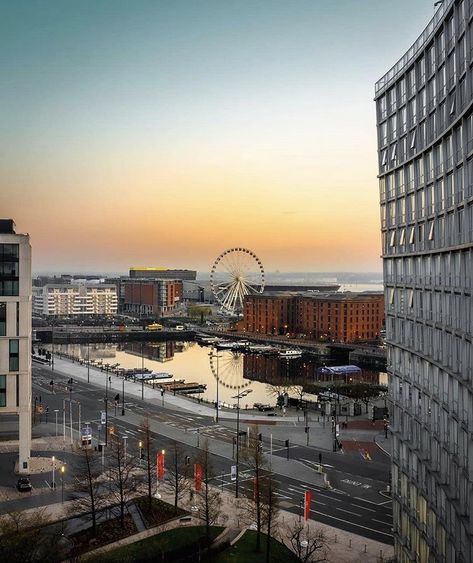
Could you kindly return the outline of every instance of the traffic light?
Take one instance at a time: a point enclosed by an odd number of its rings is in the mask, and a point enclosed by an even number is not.
[[[118,403],[120,398],[120,395],[117,393],[114,398],[114,401]]]
[[[258,439],[261,443],[262,439],[262,433],[259,433],[258,435]]]
[[[289,442],[288,438],[285,442],[285,447],[288,448],[289,448]]]
[[[185,456],[185,464],[186,466],[190,465],[190,456],[186,455],[188,456]]]

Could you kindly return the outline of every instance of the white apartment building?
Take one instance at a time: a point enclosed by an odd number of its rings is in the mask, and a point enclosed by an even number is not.
[[[48,316],[103,315],[112,315],[117,313],[118,301],[116,286],[112,284],[48,284],[42,287],[33,288],[33,313]]]
[[[28,235],[16,234],[13,220],[0,220],[0,425],[2,415],[18,414],[19,420],[19,473],[29,473],[29,468],[31,445],[31,398],[32,392],[31,369],[31,349],[32,343],[31,310],[32,306],[31,297],[32,292],[31,281],[31,249]]]

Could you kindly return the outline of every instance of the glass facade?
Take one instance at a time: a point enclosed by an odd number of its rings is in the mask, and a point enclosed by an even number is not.
[[[0,336],[5,336],[6,334],[6,303],[0,303]]]
[[[0,296],[19,296],[19,244],[0,244]]]
[[[13,372],[15,371],[19,371],[19,339],[11,339],[9,342],[9,371]]]
[[[473,219],[473,73],[470,67],[473,61],[473,0],[445,0],[426,29],[410,50],[376,85],[381,219],[389,370],[392,407],[393,468],[392,475],[395,550],[397,561],[422,561],[473,562],[473,519],[470,508],[473,498],[473,355],[472,351]]]
[[[5,407],[6,405],[6,376],[4,375],[0,375],[0,407]]]

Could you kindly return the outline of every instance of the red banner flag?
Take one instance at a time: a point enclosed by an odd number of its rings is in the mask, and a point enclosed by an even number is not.
[[[164,451],[162,451],[157,454],[157,477],[158,481],[163,481],[164,479],[164,475],[165,469],[164,465],[165,461],[165,455]]]
[[[203,472],[202,469],[202,465],[198,463],[197,462],[194,466],[195,489],[195,491],[200,491],[202,487],[202,476]]]
[[[306,491],[304,494],[304,520],[306,521],[310,518],[310,514],[311,504],[313,498],[313,494],[312,491]]]

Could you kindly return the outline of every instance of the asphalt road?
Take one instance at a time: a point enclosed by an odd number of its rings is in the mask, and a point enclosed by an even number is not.
[[[378,493],[386,487],[385,482],[389,469],[388,460],[366,460],[356,452],[342,453],[323,452],[323,464],[334,489],[330,490],[321,487],[311,486],[314,496],[311,513],[313,519],[356,534],[385,543],[392,543],[392,514],[391,501]],[[47,427],[45,413],[37,423],[36,429],[41,426],[52,435],[56,434],[55,415],[54,410],[58,410],[57,434],[63,436],[63,400],[72,397],[73,401],[80,401],[82,424],[90,421],[95,437],[100,423],[100,413],[104,408],[104,390],[83,382],[74,382],[72,395],[66,391],[67,377],[54,371],[55,393],[51,393],[50,381],[53,375],[48,367],[33,366],[33,397],[49,408]],[[231,445],[236,432],[227,424],[216,424],[210,418],[187,411],[175,412],[162,406],[133,400],[125,404],[125,411],[144,417],[149,416],[154,422],[176,429],[182,436],[180,452],[195,459],[198,455],[197,441],[201,447],[206,436]],[[281,508],[296,513],[300,513],[300,505],[308,485],[297,478],[299,463],[311,468],[318,459],[318,451],[315,447],[291,446],[289,466],[295,468],[290,477],[275,474]],[[121,404],[115,409],[112,402],[108,409],[108,424],[114,427],[115,433],[126,434],[128,451],[138,456],[139,425],[137,416],[121,416]],[[235,463],[230,457],[216,454],[211,456],[217,484],[233,491],[235,486],[230,477],[231,466]],[[38,506],[60,501],[61,490],[57,489],[46,494],[27,496],[13,503],[17,506]],[[240,463],[240,494],[252,494],[252,476]],[[157,447],[169,451],[175,440],[157,432],[153,432]],[[7,464],[8,468],[4,479],[14,483],[15,479],[9,457],[2,456],[2,468]],[[32,476],[34,488],[49,488],[48,476]],[[287,448],[273,443],[273,456],[287,456]],[[69,466],[67,471],[73,474],[74,456],[65,449],[63,453]],[[263,442],[264,452],[269,453],[269,443],[265,435]],[[115,387],[109,390],[109,399],[121,390]],[[198,438],[194,445],[189,445],[189,434]],[[78,431],[77,409],[74,413],[74,425]],[[8,503],[0,503],[0,510],[6,510]],[[53,451],[44,454],[53,456]],[[65,434],[69,437],[69,427]]]

